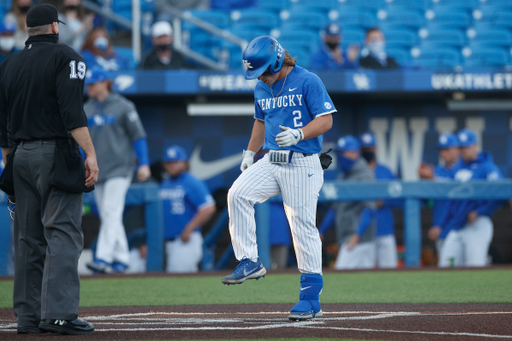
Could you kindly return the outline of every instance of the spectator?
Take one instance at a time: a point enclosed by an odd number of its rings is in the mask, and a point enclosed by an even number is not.
[[[13,23],[16,25],[15,40],[15,50],[22,50],[25,46],[25,41],[29,38],[26,29],[26,16],[28,11],[33,5],[33,0],[12,0],[11,8],[4,18],[4,21]]]
[[[137,177],[139,181],[144,182],[150,176],[149,161],[145,131],[140,120],[134,104],[112,90],[112,82],[104,70],[99,67],[88,69],[85,82],[89,99],[83,107],[87,117],[92,140],[96,150],[99,166],[102,170],[99,176],[94,193],[101,220],[96,253],[94,262],[86,264],[88,268],[97,273],[120,272],[128,272],[129,252],[126,234],[122,219],[125,203],[125,197],[132,180],[136,154],[138,161]]]
[[[459,141],[456,134],[444,134],[440,136],[438,141],[439,155],[444,164],[434,167],[423,162],[420,166],[418,172],[420,178],[423,179],[439,181],[452,181],[456,173],[460,168],[462,164],[460,157]],[[448,212],[450,200],[435,200],[433,208],[433,227],[429,228],[428,237],[436,243],[437,254],[440,254],[445,238],[452,228],[452,226],[448,224],[441,226]]]
[[[154,70],[179,69],[186,67],[186,62],[184,57],[178,52],[174,50],[172,46],[173,40],[173,33],[171,25],[165,21],[158,21],[152,25],[152,42],[153,46],[143,57],[139,65],[139,69]]]
[[[59,35],[60,43],[68,45],[77,51],[81,51],[88,33],[93,27],[94,14],[91,13],[86,15],[85,10],[81,5],[81,0],[63,0],[59,10],[59,19],[64,21],[67,24],[60,26],[60,30]]]
[[[346,52],[341,46],[342,37],[340,28],[336,23],[331,23],[326,28],[323,37],[323,43],[313,55],[310,62],[311,68],[322,69],[356,68],[358,65],[357,57],[358,58],[360,49],[359,45],[350,46]]]
[[[336,269],[365,269],[373,268],[375,263],[375,210],[376,206],[374,201],[360,201],[356,202],[341,202],[334,205],[334,209],[330,209],[324,218],[319,228],[321,236],[331,227],[334,221],[336,222],[337,239],[340,246],[340,250],[335,265]],[[357,139],[349,135],[339,139],[337,144],[338,158],[338,165],[341,171],[338,178],[351,181],[369,181],[375,179],[374,174],[360,154],[360,145]]]
[[[15,38],[16,26],[14,23],[7,21],[3,22],[0,22],[0,63],[2,62],[9,56],[16,51],[15,48]]]
[[[83,46],[82,55],[87,65],[88,69],[98,66],[102,68],[106,71],[113,71],[129,69],[130,67],[130,62],[125,58],[116,54],[114,49],[111,43],[109,35],[106,29],[102,27],[98,27],[91,30],[88,35]]]
[[[390,69],[399,68],[399,66],[394,59],[386,54],[385,47],[385,39],[383,34],[381,30],[377,28],[369,28],[366,33],[365,45],[365,49],[363,49],[362,54],[364,57],[359,60],[359,63],[362,68],[373,69]]]
[[[444,227],[449,223],[452,227],[442,246],[438,266],[442,267],[455,266],[483,266],[487,265],[488,250],[493,236],[493,224],[491,218],[493,213],[502,203],[501,201],[485,200],[452,200],[449,204],[448,213],[440,227]],[[478,152],[477,138],[475,133],[467,128],[459,132],[458,137],[461,148],[462,164],[455,174],[454,179],[463,182],[474,180],[496,181],[502,178],[501,172],[493,161],[492,155],[487,152]]]
[[[167,148],[163,156],[164,167],[169,178],[163,181],[160,186],[160,197],[164,206],[165,244],[167,264],[166,271],[171,273],[184,272],[198,272],[198,267],[203,255],[203,238],[201,232],[202,225],[208,221],[216,211],[215,201],[203,181],[196,178],[188,172],[188,164],[186,152],[182,147],[174,145]]]
[[[396,268],[398,260],[395,233],[395,219],[392,211],[392,207],[403,207],[403,201],[399,200],[380,200],[376,202],[376,237],[375,241],[376,251],[376,263],[378,268]],[[388,167],[377,162],[376,157],[376,152],[377,148],[375,136],[370,132],[360,135],[361,151],[362,157],[367,161],[368,165],[374,172],[376,180],[396,180],[397,178]]]

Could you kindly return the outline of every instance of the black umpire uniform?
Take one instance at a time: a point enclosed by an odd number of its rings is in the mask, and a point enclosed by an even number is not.
[[[12,164],[14,189],[16,198],[16,208],[14,224],[15,264],[13,307],[18,325],[18,333],[37,333],[50,331],[66,334],[91,334],[95,327],[78,317],[80,282],[77,269],[79,257],[83,248],[83,233],[81,228],[82,206],[82,193],[74,193],[49,185],[55,158],[56,141],[67,139],[70,130],[87,126],[87,119],[83,109],[83,91],[86,66],[83,58],[70,47],[58,43],[58,31],[51,26],[54,34],[33,35],[28,38],[24,49],[10,56],[0,65],[0,147],[5,148],[16,147]],[[27,27],[32,28],[59,22],[55,7],[46,4],[33,6],[27,14]]]

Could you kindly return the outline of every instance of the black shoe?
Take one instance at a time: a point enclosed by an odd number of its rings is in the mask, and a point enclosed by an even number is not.
[[[94,331],[94,326],[83,319],[79,318],[73,320],[62,320],[50,319],[42,320],[39,325],[39,328],[48,331],[63,334],[73,335],[77,335],[92,334]]]
[[[49,331],[43,330],[41,329],[36,326],[26,326],[24,327],[17,327],[17,334],[33,334],[46,333]]]

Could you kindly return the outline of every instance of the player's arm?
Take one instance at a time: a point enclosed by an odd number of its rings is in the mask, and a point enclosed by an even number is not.
[[[313,138],[323,134],[332,128],[333,121],[332,114],[328,114],[316,118],[313,120],[302,129],[303,134],[305,139]]]
[[[261,149],[264,143],[265,133],[265,125],[262,120],[256,119],[254,123],[250,141],[246,151],[244,151],[242,163],[240,168],[242,172],[244,171],[254,163],[254,157],[257,152]]]
[[[190,240],[190,236],[196,229],[204,224],[211,219],[211,218],[216,211],[216,207],[215,204],[212,204],[199,210],[189,222],[184,229],[181,234],[181,238],[183,242],[187,242]]]

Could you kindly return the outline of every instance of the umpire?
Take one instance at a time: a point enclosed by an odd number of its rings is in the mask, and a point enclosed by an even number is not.
[[[7,169],[11,166],[16,200],[16,211],[14,221],[15,264],[13,307],[17,322],[17,333],[22,334],[53,332],[64,334],[90,334],[94,332],[93,325],[78,317],[80,283],[77,269],[79,257],[83,248],[83,233],[81,228],[82,192],[91,190],[99,172],[94,148],[90,138],[83,106],[83,92],[86,67],[83,58],[70,47],[58,44],[59,22],[57,9],[49,4],[34,5],[28,12],[26,19],[28,38],[24,49],[10,56],[0,65],[0,144]],[[62,145],[62,141],[78,152],[77,142],[86,154],[85,171],[81,159],[73,159],[78,166],[67,170],[59,166],[57,155],[61,155],[57,147]],[[73,181],[78,183],[84,190],[71,189]],[[80,176],[71,176],[77,167]],[[14,157],[6,158],[13,151]],[[68,137],[70,131],[73,138]]]

